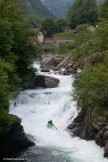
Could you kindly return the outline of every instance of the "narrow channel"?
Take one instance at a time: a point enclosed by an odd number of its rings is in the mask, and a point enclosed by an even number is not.
[[[18,116],[22,119],[22,124],[26,133],[30,135],[33,139],[37,146],[33,147],[32,147],[18,155],[16,156],[19,157],[24,157],[28,159],[28,161],[33,162],[108,162],[108,160],[102,157],[104,153],[103,149],[96,145],[94,141],[86,141],[81,139],[77,137],[72,137],[66,128],[73,120],[77,115],[78,113],[75,101],[73,100],[72,93],[73,89],[72,84],[74,80],[74,77],[70,76],[65,76],[57,74],[52,73],[54,72],[46,73],[39,72],[39,74],[41,74],[57,78],[61,81],[58,87],[54,88],[43,88],[31,90],[27,90],[23,91],[17,96],[16,101],[15,99],[16,104],[11,103],[10,108],[10,113],[14,114]],[[58,128],[56,129],[51,129],[47,128],[47,124],[48,120],[53,120],[54,125]]]

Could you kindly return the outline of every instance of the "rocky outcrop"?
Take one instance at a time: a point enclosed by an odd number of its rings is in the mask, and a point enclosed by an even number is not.
[[[21,120],[19,120],[21,119],[13,115],[11,115],[12,119],[14,117],[15,119],[12,123],[12,120],[9,124],[9,120],[6,127],[6,124],[3,128],[8,131],[4,131],[4,133],[0,133],[0,158],[5,157],[11,154],[13,154],[17,152],[23,150],[21,149],[26,149],[28,147],[35,145],[27,136],[24,132],[23,126],[20,123]]]
[[[66,68],[68,65],[73,63],[73,58],[71,54],[67,56],[57,65],[57,68]]]
[[[101,113],[99,111],[91,109],[83,109],[70,125],[69,124],[68,128],[73,135],[78,136],[83,139],[88,140],[95,140],[98,145],[105,148],[104,156],[108,158],[108,113],[107,111],[103,111],[103,109]]]
[[[57,87],[60,81],[59,80],[59,79],[52,77],[41,75],[37,75],[39,76],[36,76],[35,84],[35,88],[41,87],[46,88],[53,88]]]
[[[50,55],[43,55],[41,66],[42,69],[47,69],[51,68],[52,69],[56,67],[64,58],[63,56],[54,55],[48,54]]]
[[[47,72],[51,71],[48,69],[51,69],[55,71],[60,71],[61,68],[65,68],[65,70],[60,72],[60,74],[65,75],[69,75],[76,74],[77,72],[77,65],[76,67],[74,63],[73,65],[73,58],[71,54],[67,55],[69,56],[62,56],[54,55],[56,56],[48,55],[43,56],[43,60],[41,66],[42,69],[40,70],[43,72]]]
[[[77,72],[77,67],[75,66],[72,65],[74,64],[68,64],[65,70],[66,71],[63,71],[64,76],[65,75],[70,75],[78,73]]]

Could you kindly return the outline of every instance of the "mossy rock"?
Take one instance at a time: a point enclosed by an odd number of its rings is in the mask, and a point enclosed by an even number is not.
[[[7,132],[13,128],[13,126],[18,125],[21,123],[21,119],[15,115],[10,114],[9,115],[7,111],[3,110],[1,111],[0,112],[0,136],[2,136],[7,133]]]

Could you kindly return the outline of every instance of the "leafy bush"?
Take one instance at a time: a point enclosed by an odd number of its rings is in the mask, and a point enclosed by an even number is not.
[[[105,67],[103,66],[99,66],[99,65],[96,67],[90,67],[86,69],[82,72],[81,73],[80,77],[76,80],[75,87],[75,99],[77,99],[79,107],[84,108],[108,108],[108,73]]]
[[[67,22],[68,22],[71,28],[76,28],[77,25],[82,24],[88,23],[94,25],[96,23],[97,19],[97,10],[96,1],[94,0],[90,1],[92,0],[76,0],[73,4],[68,10],[67,18]]]

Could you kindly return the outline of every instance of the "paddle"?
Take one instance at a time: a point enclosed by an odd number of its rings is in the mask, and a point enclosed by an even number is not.
[[[54,126],[56,125],[52,125],[56,128],[56,130],[58,129]]]

